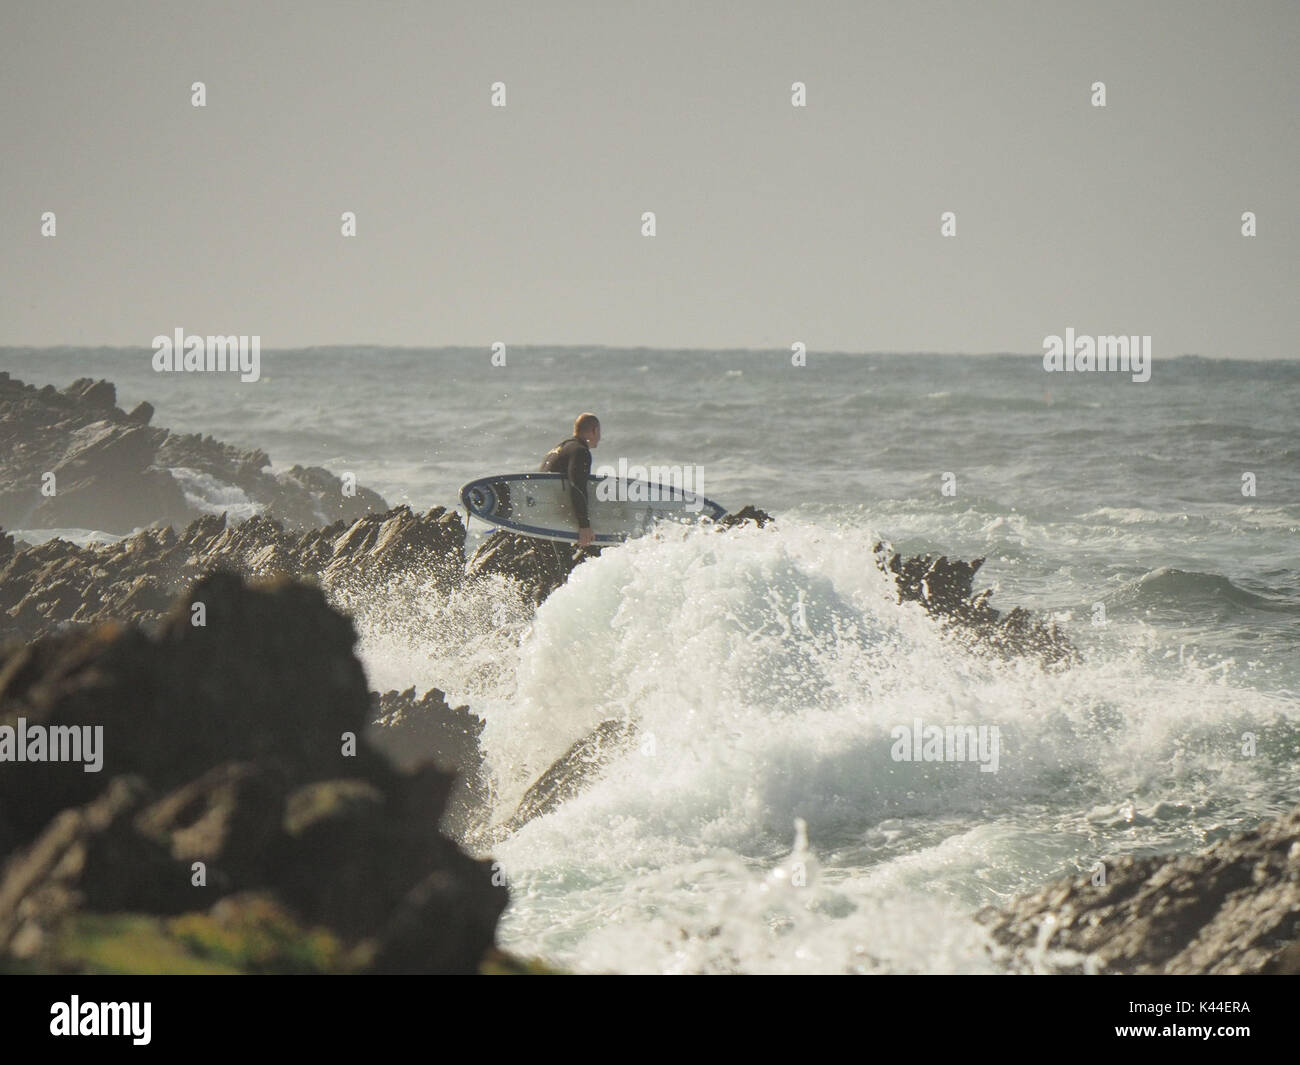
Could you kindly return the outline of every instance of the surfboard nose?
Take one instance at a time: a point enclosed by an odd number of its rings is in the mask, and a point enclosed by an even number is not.
[[[462,501],[467,508],[478,515],[487,515],[495,512],[497,500],[496,495],[489,484],[481,482],[472,482],[462,488],[461,495]]]

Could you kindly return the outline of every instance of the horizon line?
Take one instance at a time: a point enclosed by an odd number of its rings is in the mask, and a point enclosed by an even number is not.
[[[789,348],[745,347],[658,347],[642,345],[507,343],[507,350],[555,349],[588,352],[653,352],[675,354],[790,354]],[[1042,359],[1042,352],[986,351],[941,351],[920,349],[904,351],[825,349],[807,347],[806,355],[900,358],[918,356],[930,356],[964,358],[985,358],[1008,357]],[[320,351],[345,351],[360,348],[381,351],[452,351],[481,350],[490,355],[493,341],[483,344],[457,344],[423,345],[356,343],[306,345],[260,348],[263,353],[286,353]],[[92,351],[151,352],[152,345],[78,344],[0,344],[0,353],[15,351]],[[1300,362],[1300,357],[1274,357],[1207,355],[1197,352],[1184,352],[1177,355],[1160,357],[1161,362],[1186,359],[1257,363]]]

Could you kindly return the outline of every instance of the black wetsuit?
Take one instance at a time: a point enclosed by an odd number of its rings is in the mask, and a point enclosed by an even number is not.
[[[579,524],[579,529],[590,527],[587,490],[591,466],[591,452],[586,443],[577,437],[571,437],[555,447],[547,454],[540,468],[540,472],[561,473],[566,479],[574,512]]]

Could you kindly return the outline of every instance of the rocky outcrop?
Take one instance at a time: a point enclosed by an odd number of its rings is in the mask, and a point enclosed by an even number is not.
[[[0,537],[0,645],[112,620],[129,622],[148,628],[158,623],[177,594],[201,576],[219,569],[258,579],[281,576],[318,582],[328,590],[381,582],[397,575],[418,572],[430,577],[434,586],[448,587],[462,577],[464,528],[457,513],[435,508],[419,517],[403,506],[305,532],[290,531],[276,521],[257,516],[235,526],[220,515],[198,519],[178,533],[168,527],[150,528],[112,544],[83,547],[62,540],[16,549],[11,537]]]
[[[366,741],[373,710],[350,621],[329,607],[318,589],[286,580],[251,587],[232,574],[215,574],[189,588],[153,635],[121,625],[43,639],[0,656],[0,727],[0,744],[60,730],[100,729],[99,772],[85,772],[87,761],[7,760],[0,764],[0,955],[52,970],[78,964],[65,953],[69,930],[85,914],[128,914],[147,919],[157,935],[161,918],[185,913],[218,923],[217,904],[226,899],[261,898],[290,928],[323,930],[346,954],[346,968],[393,972],[477,970],[490,948],[506,896],[488,862],[471,860],[437,829],[455,782],[432,764],[402,771]]]
[[[418,700],[413,689],[373,696],[377,715],[367,735],[373,746],[387,755],[398,767],[412,767],[426,761],[455,776],[441,822],[443,830],[459,841],[486,845],[504,838],[530,821],[551,812],[595,782],[614,758],[630,749],[639,733],[631,721],[611,719],[602,722],[562,754],[528,787],[509,817],[495,824],[489,824],[494,798],[478,742],[485,723],[466,707],[450,708],[443,693],[433,688]]]
[[[490,825],[493,796],[478,741],[485,723],[466,707],[450,708],[443,693],[433,688],[417,700],[414,689],[373,696],[377,715],[367,735],[372,745],[404,769],[429,761],[442,771],[455,775],[441,823],[443,830],[459,841],[480,844],[502,840],[530,821],[551,812],[595,782],[613,760],[633,747],[639,733],[633,722],[608,718],[564,752],[528,787],[508,819]]]
[[[497,530],[489,534],[480,545],[469,562],[468,573],[474,577],[497,575],[512,579],[538,604],[564,583],[575,568],[588,558],[599,556],[601,551],[599,547],[579,548],[575,545],[519,536]]]
[[[1011,655],[1035,655],[1047,664],[1078,661],[1078,652],[1053,622],[1046,622],[1022,608],[1016,608],[1004,615],[987,604],[993,593],[990,588],[976,594],[973,589],[974,577],[986,560],[979,558],[970,563],[945,557],[916,556],[905,559],[878,542],[874,549],[878,567],[894,578],[899,602],[917,602],[952,633],[969,645]]]
[[[774,520],[770,514],[752,505],[746,505],[737,512],[726,514],[715,523],[722,528],[732,528],[737,526],[751,523],[760,528],[764,527],[770,522]]]
[[[468,569],[471,576],[495,574],[515,580],[538,604],[566,581],[575,566],[602,553],[600,547],[579,548],[573,544],[545,541],[496,530],[487,536],[470,560]],[[761,527],[771,520],[771,516],[751,505],[733,514],[725,515],[715,523],[720,530],[751,523]]]
[[[1300,813],[1298,809],[1252,830],[1220,841],[1197,855],[1122,858],[1103,865],[1104,880],[1097,874],[1057,882],[1005,906],[981,911],[980,920],[1021,965],[1043,969],[1138,974],[1300,974]]]
[[[442,822],[443,829],[455,839],[466,840],[474,836],[485,822],[491,801],[487,778],[484,773],[479,739],[485,723],[467,707],[450,707],[441,691],[432,688],[417,700],[412,688],[402,692],[393,691],[373,696],[373,720],[367,735],[369,742],[400,768],[411,769],[428,761],[455,778],[448,795]]]
[[[551,812],[595,781],[614,758],[630,749],[639,732],[631,721],[609,719],[602,722],[586,736],[576,742],[562,755],[527,789],[510,818],[492,829],[490,839],[508,836],[530,821]]]
[[[344,485],[341,479],[322,469],[297,467],[277,476],[269,471],[270,458],[261,450],[243,451],[199,435],[180,435],[150,425],[154,408],[143,402],[128,414],[117,407],[114,385],[84,377],[61,391],[49,385],[38,389],[0,372],[0,525],[12,528],[86,528],[121,534],[158,523],[182,525],[206,512],[196,495],[186,493],[186,484],[205,479],[242,490],[251,508],[292,528],[312,527],[388,509],[382,498],[368,489]]]

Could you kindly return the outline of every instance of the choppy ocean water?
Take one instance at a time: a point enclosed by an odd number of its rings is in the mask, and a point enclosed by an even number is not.
[[[1193,849],[1300,802],[1300,362],[1158,361],[1144,385],[1119,374],[1046,374],[1035,356],[816,355],[798,369],[784,353],[518,348],[494,368],[485,349],[329,349],[263,353],[261,382],[152,371],[147,349],[0,349],[0,368],[39,386],[91,375],[116,381],[121,407],[152,401],[157,424],[268,451],[278,468],[299,463],[350,471],[393,503],[454,506],[458,485],[484,473],[533,468],[581,409],[598,412],[604,431],[596,462],[701,466],[705,494],[733,508],[751,502],[779,515],[778,525],[725,537],[686,533],[629,544],[583,567],[534,614],[500,585],[443,596],[384,587],[351,602],[373,688],[440,687],[487,718],[484,741],[503,810],[567,746],[604,717],[633,716],[648,737],[588,791],[496,847],[514,897],[502,929],[504,945],[580,971],[963,971],[996,969],[970,916],[980,906],[1124,854]],[[896,606],[869,558],[877,538],[902,551],[988,557],[977,586],[996,588],[995,607],[1024,606],[1060,618],[1085,661],[1062,672],[973,657],[942,641],[918,608]],[[895,762],[893,729],[917,722],[999,728],[998,772],[967,764]],[[215,507],[238,508],[227,487],[189,479],[186,489]]]

